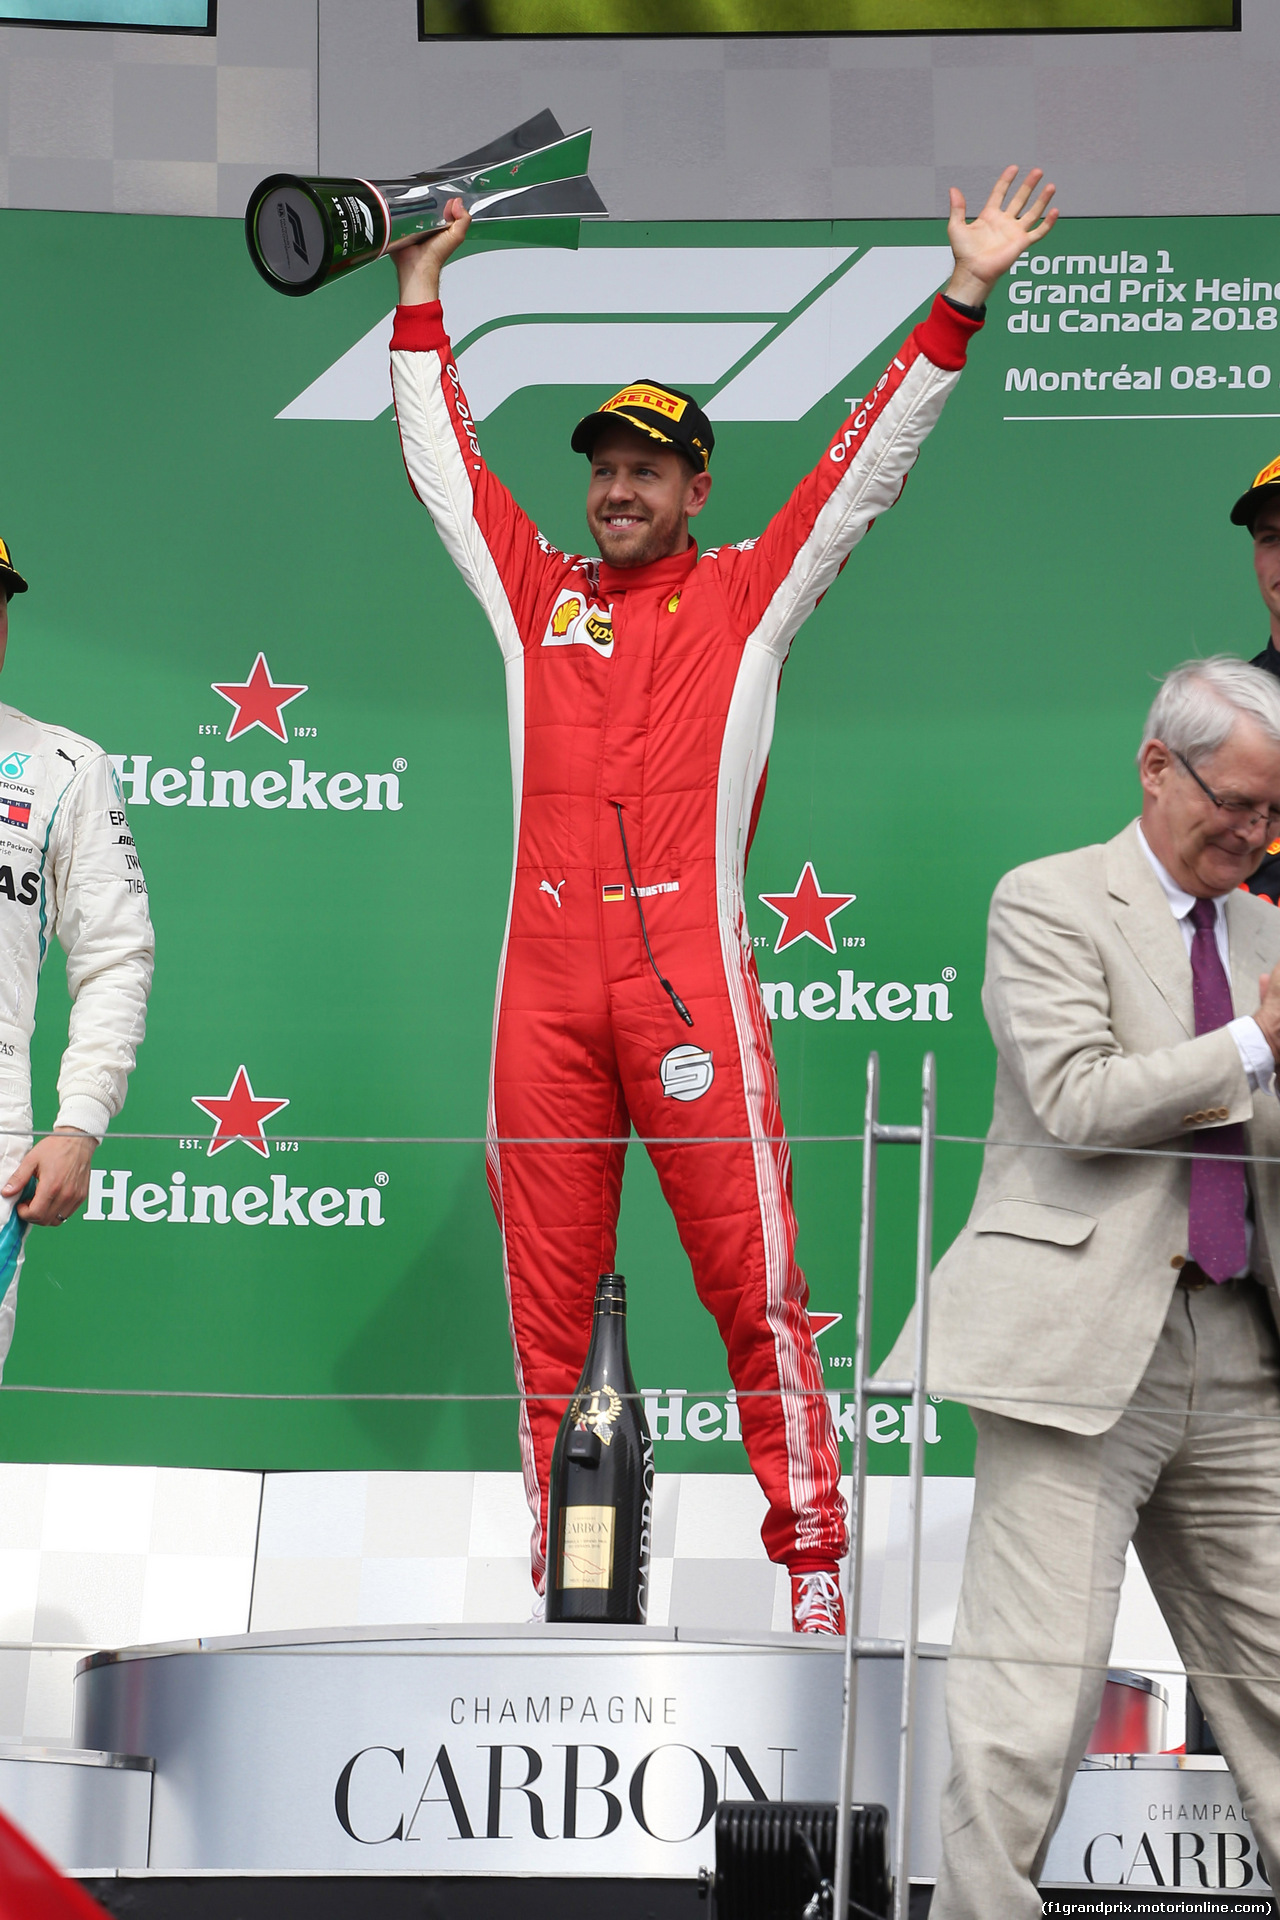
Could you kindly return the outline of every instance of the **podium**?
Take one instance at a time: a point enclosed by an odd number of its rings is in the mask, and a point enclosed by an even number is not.
[[[695,1881],[714,1865],[714,1812],[719,1799],[832,1800],[839,1772],[843,1643],[820,1637],[639,1628],[537,1625],[524,1628],[415,1628],[262,1634],[96,1654],[80,1663],[75,1682],[75,1740],[81,1748],[133,1752],[155,1761],[148,1865],[154,1871],[327,1872],[606,1876]],[[860,1695],[859,1798],[890,1802],[896,1769],[900,1660],[866,1661]],[[941,1705],[945,1649],[925,1649],[921,1663],[917,1803],[935,1808],[948,1758]],[[912,1872],[932,1878],[936,1820],[918,1819]]]

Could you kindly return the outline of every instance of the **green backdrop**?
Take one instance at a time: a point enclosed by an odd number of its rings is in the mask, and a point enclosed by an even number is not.
[[[299,1136],[474,1136],[482,1132],[493,983],[507,897],[511,811],[498,649],[405,482],[392,419],[281,421],[274,416],[388,310],[394,291],[385,265],[300,303],[276,298],[252,272],[235,222],[4,212],[0,362],[6,370],[0,526],[33,586],[14,606],[4,698],[127,755],[126,784],[165,769],[258,773],[355,774],[347,806],[130,806],[159,939],[150,1029],[120,1127],[179,1138],[107,1141],[98,1159],[142,1210],[31,1235],[8,1383],[207,1390],[228,1399],[0,1395],[0,1458],[234,1466],[500,1468],[516,1464],[511,1405],[256,1401],[237,1394],[506,1393],[511,1385],[499,1252],[478,1146],[292,1142]],[[898,508],[879,523],[797,641],[784,680],[768,796],[748,875],[751,924],[765,981],[949,983],[949,1022],[779,1019],[775,1031],[787,1123],[797,1135],[858,1131],[868,1048],[882,1053],[886,1119],[915,1118],[923,1050],[937,1049],[943,1130],[979,1134],[989,1118],[992,1053],[979,1006],[986,901],[1010,864],[1115,832],[1136,806],[1132,754],[1155,674],[1196,651],[1255,652],[1266,630],[1231,501],[1280,443],[1280,356],[1270,275],[1280,273],[1279,224],[1264,218],[1063,222],[1043,266],[1004,291]],[[725,1363],[641,1149],[631,1151],[619,1260],[632,1282],[631,1347],[639,1381],[723,1402]],[[887,340],[799,422],[722,422],[703,544],[756,533],[895,344]],[[581,544],[583,471],[566,435],[597,390],[526,386],[482,425],[488,457],[557,543]],[[802,1251],[816,1309],[845,1315],[819,1339],[833,1391],[849,1379],[858,1214],[859,1148],[799,1141],[793,1154]],[[938,245],[936,223],[600,226],[584,246],[761,247],[804,245]],[[905,1311],[913,1267],[915,1154],[883,1156],[878,1352]],[[857,895],[834,920],[835,956],[806,940],[772,953],[780,921],[756,896],[792,891],[810,859],[825,890]],[[265,1123],[268,1160],[240,1141],[209,1157],[213,1123],[192,1099],[224,1097],[242,1063],[258,1096],[290,1103]],[[244,682],[261,651],[275,680],[308,689],[281,711],[287,743],[256,729],[226,740],[235,709],[210,684]],[[50,1124],[67,1004],[56,951],[43,985],[35,1058],[37,1123]],[[944,1146],[938,1177],[937,1247],[963,1222],[979,1166],[975,1147]],[[225,1225],[145,1218],[169,1205],[176,1173],[242,1198]],[[741,1446],[688,1439],[659,1446],[660,1468],[745,1470]],[[968,1417],[941,1407],[934,1471],[969,1471]],[[305,1207],[322,1187],[357,1192],[362,1225],[321,1226]],[[244,1190],[282,1182],[281,1227]],[[902,1471],[906,1446],[872,1446],[873,1471]]]

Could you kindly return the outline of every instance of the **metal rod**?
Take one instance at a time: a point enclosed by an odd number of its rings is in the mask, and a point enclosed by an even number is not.
[[[927,1053],[923,1062],[915,1310],[915,1349],[908,1487],[908,1518],[906,1612],[904,1631],[893,1906],[893,1920],[908,1920],[910,1891],[910,1852],[917,1666],[918,1659],[923,1478],[926,1440],[928,1322],[932,1248],[934,1146],[936,1131],[936,1075],[934,1054]]]
[[[863,1151],[854,1381],[854,1437],[852,1449],[849,1525],[850,1541],[843,1678],[844,1720],[838,1797],[833,1920],[846,1920],[849,1896],[852,1826],[850,1811],[853,1797],[857,1728],[858,1670],[854,1644],[861,1631],[865,1514],[867,1379],[872,1322],[879,1061],[876,1051],[868,1057]]]

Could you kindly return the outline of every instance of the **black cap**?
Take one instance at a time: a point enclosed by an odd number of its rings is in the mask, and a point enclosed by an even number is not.
[[[0,590],[8,597],[15,593],[28,591],[28,583],[14,567],[10,550],[6,542],[0,537]]]
[[[1230,519],[1234,525],[1252,528],[1253,522],[1261,507],[1273,498],[1280,495],[1280,457],[1273,460],[1258,473],[1248,490],[1237,500],[1231,511]]]
[[[570,440],[573,450],[590,457],[600,433],[610,425],[620,421],[685,455],[699,472],[707,469],[714,446],[714,432],[705,414],[689,394],[651,381],[639,380],[622,389],[579,422]]]

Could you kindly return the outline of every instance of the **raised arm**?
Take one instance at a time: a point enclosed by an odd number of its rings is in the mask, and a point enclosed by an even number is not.
[[[401,445],[410,482],[431,515],[447,551],[490,620],[505,659],[518,658],[537,602],[545,593],[549,574],[562,574],[565,561],[544,543],[533,523],[486,465],[446,332],[439,298],[440,270],[464,240],[471,220],[455,199],[445,211],[455,215],[449,226],[394,253],[401,289],[391,344],[392,380]]]
[[[726,551],[726,582],[742,619],[759,640],[781,655],[875,519],[898,500],[907,475],[962,370],[970,337],[981,326],[987,294],[1013,262],[1052,229],[1058,214],[1047,206],[1054,190],[1035,168],[1015,187],[1017,168],[1004,170],[976,219],[968,222],[963,194],[952,188],[948,234],[954,257],[953,275],[925,321],[915,328],[863,401],[842,424],[815,469],[804,478],[740,564],[736,550]]]

